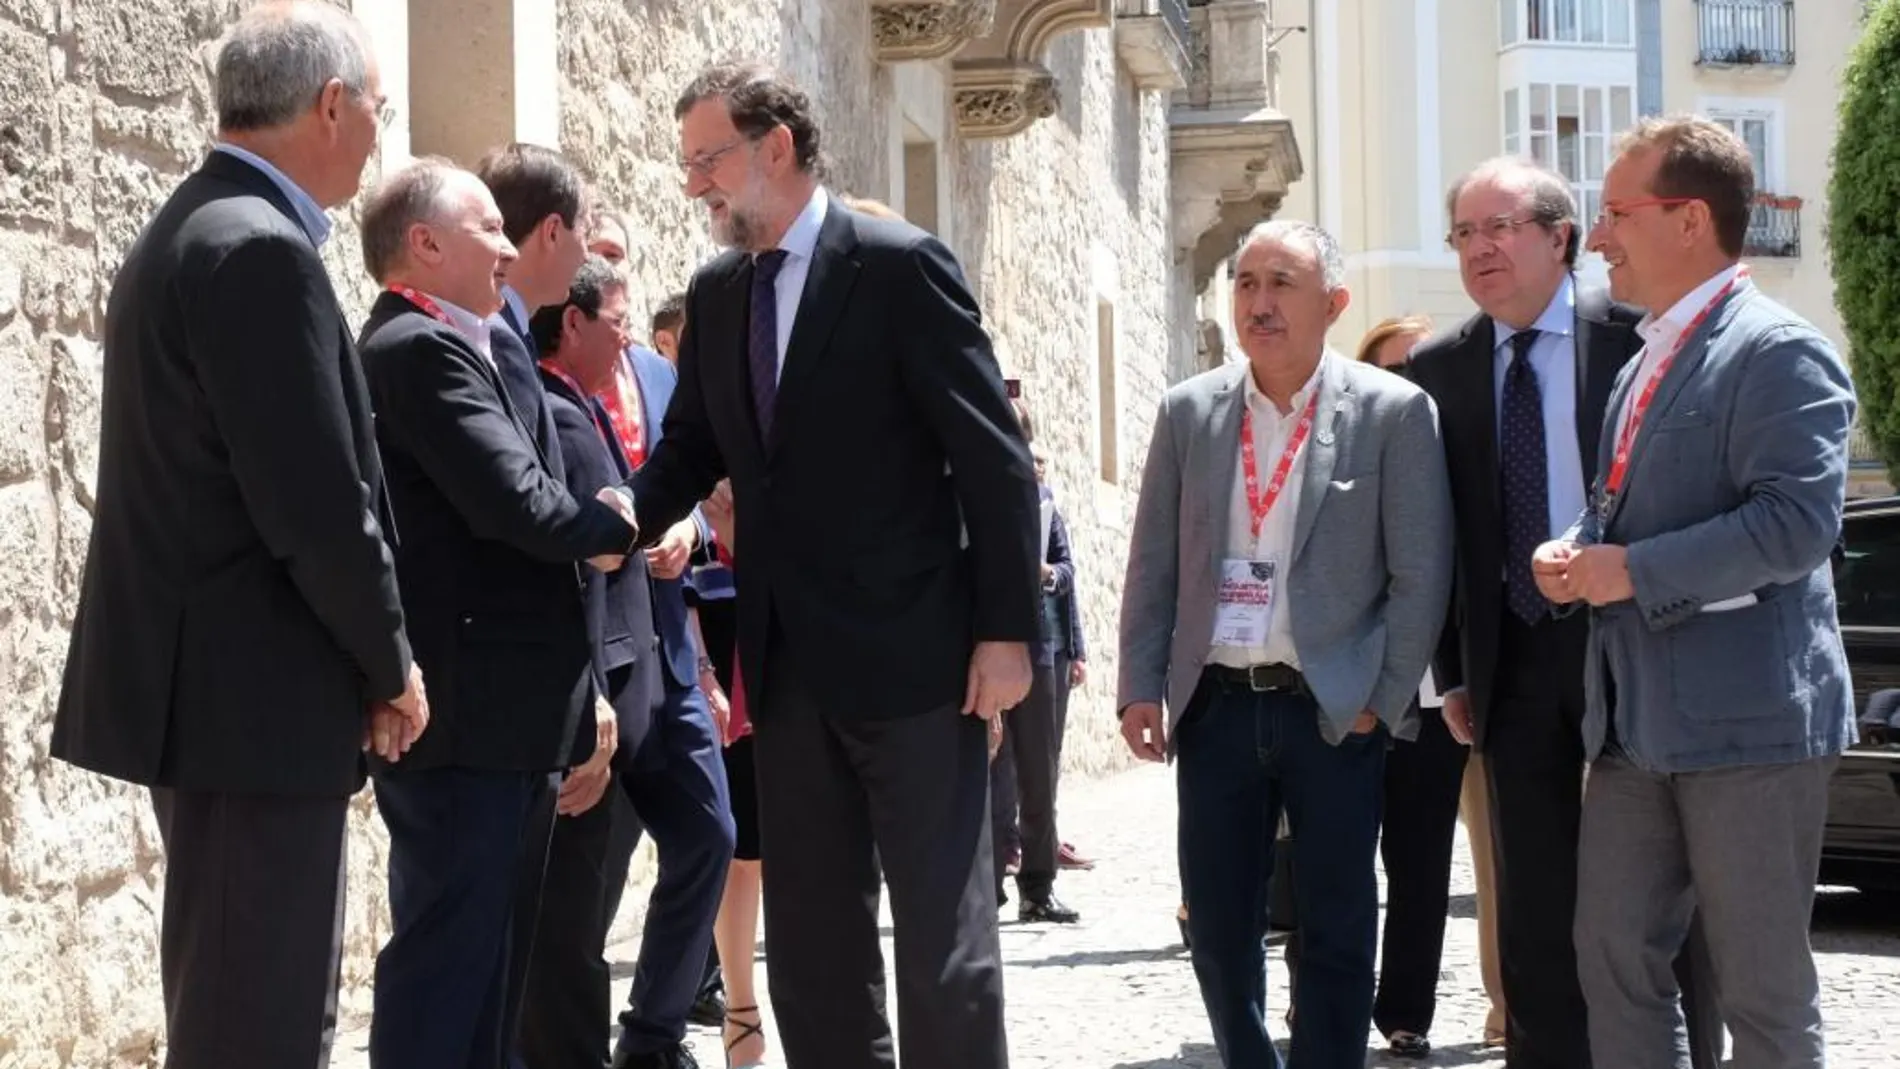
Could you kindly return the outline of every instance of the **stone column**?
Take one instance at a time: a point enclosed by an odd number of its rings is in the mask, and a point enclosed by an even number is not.
[[[409,134],[414,153],[443,155],[472,167],[490,148],[518,139],[557,148],[559,138],[557,5],[543,0],[408,0]]]

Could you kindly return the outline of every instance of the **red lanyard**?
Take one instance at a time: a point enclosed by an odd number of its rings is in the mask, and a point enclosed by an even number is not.
[[[452,324],[451,320],[435,300],[409,286],[399,283],[392,283],[387,286],[387,290],[407,300],[432,317],[444,323]]]
[[[1658,386],[1681,350],[1713,311],[1749,273],[1745,264],[1736,273],[1690,321],[1677,337],[1672,347],[1656,365],[1644,386],[1631,405],[1619,432],[1612,464],[1606,480],[1606,490],[1611,495],[1618,493],[1626,479],[1633,445]]]
[[[1241,451],[1246,491],[1249,505],[1252,537],[1257,540],[1264,521],[1282,492],[1294,461],[1310,430],[1316,410],[1319,392],[1317,384],[1263,492],[1259,482],[1256,453],[1252,431],[1251,404],[1244,399],[1241,433]]]

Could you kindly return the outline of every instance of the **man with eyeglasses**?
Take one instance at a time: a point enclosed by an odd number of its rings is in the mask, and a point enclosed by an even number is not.
[[[878,933],[879,870],[890,890],[898,954],[895,983],[906,1069],[1003,1069],[1007,1062],[988,810],[988,721],[1025,699],[1032,679],[1028,643],[1038,635],[1037,498],[1031,460],[976,305],[953,255],[916,226],[851,210],[819,183],[820,133],[808,95],[773,71],[754,64],[723,64],[701,73],[677,101],[685,192],[708,207],[714,238],[729,250],[698,270],[689,288],[678,390],[667,413],[666,435],[630,483],[641,524],[654,534],[683,517],[729,476],[738,531],[739,660],[754,730],[771,996],[790,1069],[890,1069],[895,1063]]]
[[[1555,603],[1587,603],[1585,756],[1593,762],[1583,807],[1576,942],[1596,1064],[1631,1069],[1679,1069],[1682,1026],[1665,963],[1683,941],[1694,908],[1704,924],[1739,1069],[1821,1069],[1825,1060],[1819,989],[1808,932],[1832,772],[1855,737],[1854,698],[1838,623],[1829,557],[1840,535],[1856,397],[1845,363],[1820,331],[1752,286],[1743,263],[1755,182],[1751,152],[1733,132],[1705,118],[1647,119],[1625,136],[1604,179],[1605,213],[1590,238],[1609,264],[1612,292],[1645,307],[1642,360],[1619,379],[1598,448],[1598,479],[1587,514],[1569,532],[1538,549],[1533,564],[1541,590]]]
[[[1634,327],[1640,313],[1577,283],[1573,270],[1582,237],[1568,180],[1531,162],[1502,157],[1481,164],[1454,183],[1448,197],[1449,243],[1458,256],[1463,284],[1481,312],[1448,334],[1418,347],[1410,361],[1414,379],[1438,404],[1454,499],[1459,567],[1453,609],[1433,667],[1445,697],[1442,714],[1452,735],[1481,754],[1489,792],[1498,885],[1500,962],[1507,1014],[1507,1065],[1512,1069],[1589,1069],[1592,1060],[1571,932],[1577,893],[1577,851],[1584,771],[1584,619],[1556,616],[1531,575],[1531,553],[1577,521],[1598,468],[1595,446],[1611,387],[1643,342]],[[1698,1049],[1714,1064],[1720,1021],[1692,1014]]]

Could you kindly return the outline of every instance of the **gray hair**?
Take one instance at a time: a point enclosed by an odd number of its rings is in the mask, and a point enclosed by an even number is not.
[[[237,22],[219,50],[214,81],[219,130],[235,132],[284,126],[313,106],[322,90],[333,78],[358,97],[367,90],[369,57],[366,39],[359,23],[348,12],[325,2],[297,2],[256,7]]]
[[[368,198],[361,216],[360,237],[365,267],[375,282],[383,283],[400,263],[410,228],[416,224],[434,222],[446,213],[448,188],[455,175],[464,172],[448,159],[432,156],[419,158],[386,178]]]
[[[1581,245],[1582,229],[1569,180],[1547,166],[1523,157],[1501,156],[1484,161],[1461,176],[1449,187],[1446,200],[1446,217],[1456,225],[1456,202],[1473,181],[1521,177],[1530,195],[1530,213],[1532,221],[1549,231],[1562,224],[1569,224],[1565,263],[1574,266]]]
[[[1312,247],[1318,261],[1324,285],[1328,291],[1336,291],[1344,286],[1346,271],[1344,258],[1336,239],[1322,227],[1305,221],[1276,219],[1262,222],[1253,227],[1243,239],[1235,255],[1236,260],[1256,243],[1269,240],[1284,241],[1289,238],[1297,238]]]

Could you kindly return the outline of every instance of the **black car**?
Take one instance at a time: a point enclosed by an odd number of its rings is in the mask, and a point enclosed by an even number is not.
[[[1843,757],[1831,781],[1819,882],[1870,889],[1900,890],[1900,496],[1851,501],[1846,505],[1843,542],[1834,565],[1840,619],[1860,718],[1860,742]]]

